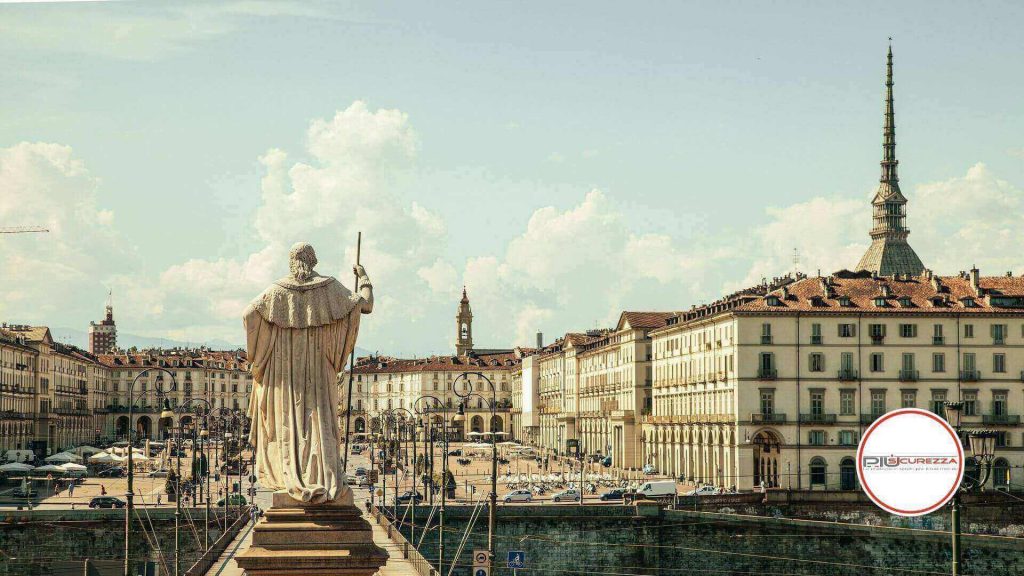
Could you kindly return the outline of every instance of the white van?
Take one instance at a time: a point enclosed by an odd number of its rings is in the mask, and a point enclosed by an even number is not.
[[[662,481],[652,481],[644,483],[637,491],[638,495],[649,498],[655,498],[669,496],[674,496],[676,493],[676,482],[673,480],[666,480]]]

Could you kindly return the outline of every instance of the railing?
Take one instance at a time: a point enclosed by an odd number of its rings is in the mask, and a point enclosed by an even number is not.
[[[251,519],[251,515],[250,508],[247,506],[241,511],[228,528],[199,558],[189,569],[184,572],[184,576],[201,576],[205,574],[210,570],[227,548],[234,540],[241,529],[248,524]]]
[[[919,377],[919,371],[915,370],[908,370],[904,369],[899,371],[899,380],[905,382],[914,382],[918,381]]]
[[[871,337],[871,341],[873,345],[880,345],[884,344],[884,342],[885,336],[873,335]]]
[[[833,413],[811,413],[807,414],[800,414],[800,423],[813,424],[835,424],[837,417],[837,415]]]
[[[993,345],[1004,345],[1005,343],[1005,338],[1003,337],[993,337]]]
[[[976,370],[960,370],[960,377],[961,381],[974,382],[980,380],[980,372]]]
[[[840,369],[838,372],[838,379],[841,381],[852,381],[857,379],[858,375],[857,370],[851,369]]]
[[[769,414],[761,413],[752,413],[750,420],[752,423],[775,424],[782,424],[786,422],[786,414],[782,413],[773,413]]]
[[[815,345],[821,345],[823,341],[822,336],[820,335],[812,335],[810,338],[810,344]]]
[[[944,337],[942,336],[933,336],[933,345],[943,345],[944,343]]]
[[[777,377],[777,369],[759,368],[757,376],[759,379],[766,380],[775,380]]]
[[[762,335],[760,341],[761,345],[770,345],[773,343],[771,335]]]
[[[864,425],[869,425],[884,414],[861,414],[860,419],[860,423]]]
[[[982,416],[983,424],[994,424],[1013,425],[1020,424],[1021,420],[1020,415],[1000,414],[987,414]]]

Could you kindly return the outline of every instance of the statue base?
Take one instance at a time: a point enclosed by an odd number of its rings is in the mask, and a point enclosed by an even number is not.
[[[372,576],[387,562],[388,554],[373,542],[371,527],[352,502],[351,489],[347,491],[338,501],[322,504],[308,504],[293,499],[285,493],[278,492],[273,495],[273,504],[254,528],[251,547],[235,558],[247,576]]]

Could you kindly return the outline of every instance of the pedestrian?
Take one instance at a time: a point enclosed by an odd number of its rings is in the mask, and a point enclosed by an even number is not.
[[[162,503],[162,494],[159,494],[158,492],[157,499],[157,504],[159,507]]]
[[[105,496],[107,493],[104,485],[101,484],[100,489],[101,487],[101,496]]]
[[[69,498],[73,497],[74,490],[75,486],[75,482],[73,480],[69,485],[69,492],[68,496]]]

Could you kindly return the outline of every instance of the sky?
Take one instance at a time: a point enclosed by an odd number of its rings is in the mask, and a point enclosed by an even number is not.
[[[1021,105],[1024,7],[1020,3],[886,2],[834,3],[802,2],[274,2],[0,2],[0,226],[44,225],[48,234],[0,235],[0,319],[7,322],[79,327],[101,318],[108,289],[113,291],[116,322],[124,332],[199,343],[215,339],[243,343],[240,315],[249,301],[287,270],[287,249],[298,240],[314,244],[321,271],[351,285],[357,232],[363,232],[362,261],[376,289],[376,310],[361,326],[359,348],[403,356],[452,352],[458,300],[465,285],[474,310],[474,342],[482,348],[532,344],[540,330],[548,341],[566,332],[613,325],[622,310],[683,310],[794,269],[816,275],[854,266],[869,243],[870,199],[880,173],[886,48],[891,36],[895,62],[897,152],[912,244],[928,268],[947,275],[978,265],[983,275],[1024,274],[1024,110]]]

